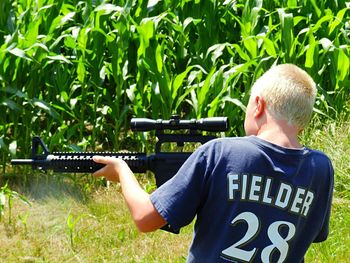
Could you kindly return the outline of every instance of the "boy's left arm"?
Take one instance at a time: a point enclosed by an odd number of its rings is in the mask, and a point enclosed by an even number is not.
[[[92,176],[99,177],[104,177],[108,180],[114,182],[120,182],[123,195],[130,211],[132,217],[138,229],[142,232],[148,232],[156,230],[167,224],[163,217],[160,215],[150,200],[150,195],[144,191],[136,179],[133,173],[125,162],[121,159],[110,157],[94,156],[93,161],[107,165],[95,172]]]

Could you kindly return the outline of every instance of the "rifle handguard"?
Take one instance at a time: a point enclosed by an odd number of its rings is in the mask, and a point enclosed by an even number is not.
[[[133,172],[138,173],[145,173],[149,168],[149,157],[142,153],[128,153],[106,152],[54,152],[47,155],[46,158],[22,159],[12,159],[10,164],[17,165],[26,165],[24,164],[32,165],[33,169],[46,170],[52,170],[56,172],[79,173],[92,173],[96,171],[105,166],[106,165],[94,162],[92,158],[94,155],[107,156],[123,159],[128,165]]]

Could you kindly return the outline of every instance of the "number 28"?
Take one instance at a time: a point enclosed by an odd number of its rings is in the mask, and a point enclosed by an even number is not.
[[[260,227],[260,223],[257,216],[253,213],[249,212],[243,212],[235,217],[230,224],[234,225],[240,221],[244,221],[248,224],[248,228],[244,236],[237,242],[231,246],[222,251],[222,256],[231,259],[237,259],[246,262],[251,262],[254,256],[257,251],[257,248],[248,251],[240,248],[239,247],[251,241],[258,234]],[[264,248],[261,253],[261,261],[264,263],[270,262],[270,257],[272,253],[275,249],[278,249],[280,253],[280,257],[277,263],[282,263],[286,258],[288,253],[289,247],[287,241],[291,240],[295,234],[296,230],[295,226],[291,223],[286,221],[277,221],[270,224],[267,231],[268,236],[272,244]],[[287,235],[284,239],[278,231],[281,226],[288,226],[288,231]]]

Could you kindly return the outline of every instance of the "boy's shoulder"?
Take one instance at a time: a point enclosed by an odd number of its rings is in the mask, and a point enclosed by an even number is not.
[[[327,160],[327,162],[330,162],[330,158],[323,152],[319,150],[305,147],[299,149],[295,149],[285,148],[281,146],[273,144],[267,141],[261,139],[256,136],[245,136],[243,137],[229,137],[217,138],[208,142],[202,146],[204,151],[217,150],[229,150],[227,151],[238,150],[244,152],[249,152],[262,151],[271,154],[297,155],[302,156],[311,156],[318,159]]]
[[[220,137],[222,138],[217,138],[209,141],[203,145],[202,146],[202,147],[207,149],[210,148],[217,148],[238,147],[244,145],[252,144],[252,143],[249,138],[250,137]]]

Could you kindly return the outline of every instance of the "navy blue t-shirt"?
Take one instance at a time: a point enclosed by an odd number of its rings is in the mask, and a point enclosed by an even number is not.
[[[327,238],[333,187],[333,169],[330,160],[324,153],[306,148],[298,149],[287,149],[270,143],[253,136],[248,137],[215,139],[199,147],[188,159],[173,178],[164,184],[151,194],[151,200],[157,210],[173,229],[178,229],[190,223],[196,217],[193,239],[186,262],[302,262],[308,248],[312,242],[320,242]]]

